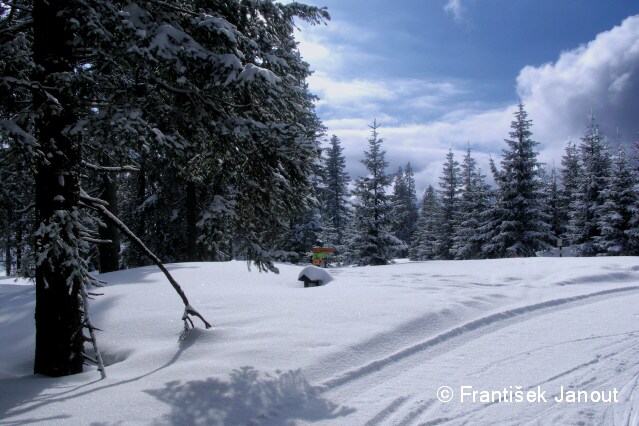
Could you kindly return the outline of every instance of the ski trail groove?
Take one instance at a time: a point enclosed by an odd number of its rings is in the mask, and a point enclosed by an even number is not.
[[[404,396],[396,399],[389,405],[381,411],[372,419],[365,423],[365,426],[376,426],[382,424],[386,420],[402,406],[409,398]]]
[[[537,313],[539,311],[590,299],[615,294],[639,290],[639,286],[628,286],[615,288],[571,297],[555,299],[511,309],[488,315],[453,328],[436,336],[407,347],[394,353],[361,366],[346,371],[321,383],[320,387],[322,391],[329,391],[374,373],[425,350],[454,340],[468,333],[511,319]]]

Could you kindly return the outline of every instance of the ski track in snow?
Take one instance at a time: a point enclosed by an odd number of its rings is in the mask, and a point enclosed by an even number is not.
[[[564,310],[624,295],[630,292],[639,291],[639,286],[626,286],[570,297],[560,298],[504,310],[467,322],[427,339],[408,346],[403,349],[360,366],[346,370],[325,379],[319,386],[322,391],[328,393],[332,399],[345,403],[360,394],[385,383],[406,372],[472,341],[515,323],[523,322],[538,316],[551,314]],[[365,424],[370,425],[386,424],[399,425],[410,425],[422,420],[429,419],[419,425],[435,425],[453,422],[461,424],[476,424],[472,421],[473,415],[496,403],[489,403],[452,417],[434,417],[432,411],[443,404],[436,399],[412,401],[410,396],[406,395],[396,398]],[[584,417],[583,422],[577,421],[569,423],[580,425],[607,423],[630,425],[639,425],[639,375],[635,375],[620,390],[620,396],[633,403],[621,412],[607,410],[608,422],[603,419],[593,419],[588,412],[577,413]],[[586,370],[592,374],[592,368],[607,358],[612,358],[624,353],[636,354],[639,350],[639,343],[618,351],[612,351],[533,385],[524,390],[531,389]],[[556,407],[552,404],[533,419],[529,420],[526,424],[536,424]],[[364,348],[365,344],[358,348],[364,352],[375,353],[374,347]],[[619,343],[624,344],[627,333],[619,334]],[[566,424],[567,419],[556,419],[556,424]],[[588,339],[594,339],[614,336],[595,336]],[[521,419],[517,419],[511,424],[521,424]],[[380,335],[371,342],[383,339]],[[583,381],[580,385],[588,385],[589,381]],[[486,369],[492,368],[489,364]]]
[[[399,351],[356,368],[343,372],[337,376],[325,380],[321,385],[323,389],[328,390],[334,389],[364,378],[372,373],[378,372],[389,366],[399,363],[416,354],[425,354],[426,349],[435,348],[436,354],[428,353],[428,358],[433,358],[433,355],[438,356],[470,340],[484,335],[511,324],[513,320],[524,320],[523,316],[529,317],[551,312],[549,309],[588,300],[596,301],[605,296],[614,296],[619,293],[639,290],[639,286],[631,286],[601,291],[567,298],[561,298],[502,311],[466,323],[434,337],[405,348]]]

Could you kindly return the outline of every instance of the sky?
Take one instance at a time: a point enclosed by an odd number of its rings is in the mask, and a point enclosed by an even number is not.
[[[314,72],[309,81],[310,91],[319,97],[315,107],[330,136],[334,134],[341,139],[347,159],[347,168],[353,178],[366,173],[361,162],[373,120],[379,123],[390,174],[409,161],[416,173],[417,188],[421,191],[429,184],[436,185],[449,147],[460,161],[468,145],[486,172],[489,156],[499,161],[518,100],[522,100],[533,122],[533,137],[539,144],[540,158],[548,167],[559,166],[567,141],[578,142],[584,131],[587,115],[592,111],[611,145],[622,143],[630,145],[639,140],[639,2],[635,0],[399,0],[308,0],[304,3],[328,8],[331,18],[327,25],[310,26],[301,24],[296,36],[301,53]]]

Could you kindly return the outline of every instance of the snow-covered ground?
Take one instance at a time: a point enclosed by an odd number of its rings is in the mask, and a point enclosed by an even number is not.
[[[199,326],[180,341],[182,303],[158,270],[151,267],[101,275],[110,284],[92,306],[107,367],[108,378],[102,381],[94,368],[72,377],[54,379],[32,376],[34,289],[5,277],[0,283],[0,424],[92,425],[291,424],[372,425],[614,424],[639,425],[639,259],[629,258],[551,258],[405,263],[382,267],[330,268],[334,280],[324,286],[305,289],[297,279],[300,266],[280,265],[280,275],[249,272],[243,262],[174,264],[169,267],[186,291],[193,305],[216,327],[206,331]],[[571,391],[582,391],[581,398],[612,398],[614,402],[570,402]]]

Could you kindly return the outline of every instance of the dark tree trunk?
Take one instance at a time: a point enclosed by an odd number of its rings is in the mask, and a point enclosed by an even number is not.
[[[12,209],[11,205],[8,202],[7,207],[7,219],[5,232],[6,234],[5,239],[6,243],[5,250],[5,268],[6,276],[11,276],[13,262],[12,255],[12,248],[13,242],[12,233],[11,229],[15,226],[14,221]]]
[[[11,270],[12,265],[11,250],[11,241],[10,232],[7,232],[6,242],[5,255],[5,268],[6,276],[11,276],[12,268]]]
[[[23,242],[24,228],[22,222],[20,221],[17,227],[16,236],[15,248],[16,252],[16,260],[15,258],[16,271],[19,272],[22,268],[23,247],[22,246]]]
[[[140,208],[146,199],[147,188],[147,179],[144,156],[142,157],[136,180],[136,194],[133,218],[133,230],[136,235],[143,239],[145,238],[146,227],[145,223],[146,219],[146,212]],[[145,259],[137,250],[132,250],[127,256],[128,266],[141,266],[145,264]]]
[[[142,205],[146,199],[146,174],[144,164],[144,160],[142,160],[137,180],[137,205],[138,207]],[[139,214],[137,218],[136,234],[141,237],[145,235],[145,219],[143,214]]]
[[[197,236],[197,196],[196,187],[193,182],[187,182],[186,195],[186,210],[187,232],[187,261],[198,261]]]
[[[71,44],[71,36],[62,13],[68,2],[37,0],[33,3],[33,26],[34,30],[33,53],[36,69],[33,78],[49,89],[50,97],[37,87],[33,88],[36,134],[43,156],[36,165],[35,189],[36,228],[35,246],[39,260],[36,265],[36,307],[35,311],[36,337],[34,372],[51,376],[61,376],[82,372],[83,352],[82,314],[80,304],[78,266],[78,231],[75,221],[78,213],[79,195],[79,169],[81,154],[79,144],[72,142],[64,130],[75,122],[72,108],[72,95],[68,93],[62,80],[73,70]]]
[[[110,240],[110,243],[99,244],[100,272],[102,273],[116,271],[120,270],[120,238],[119,231],[115,225],[110,222],[106,222],[104,227],[100,227],[100,238],[106,240]],[[109,204],[109,209],[116,217],[119,213],[117,191],[118,186],[115,174],[108,173],[104,173],[102,177],[102,185],[101,198]]]

